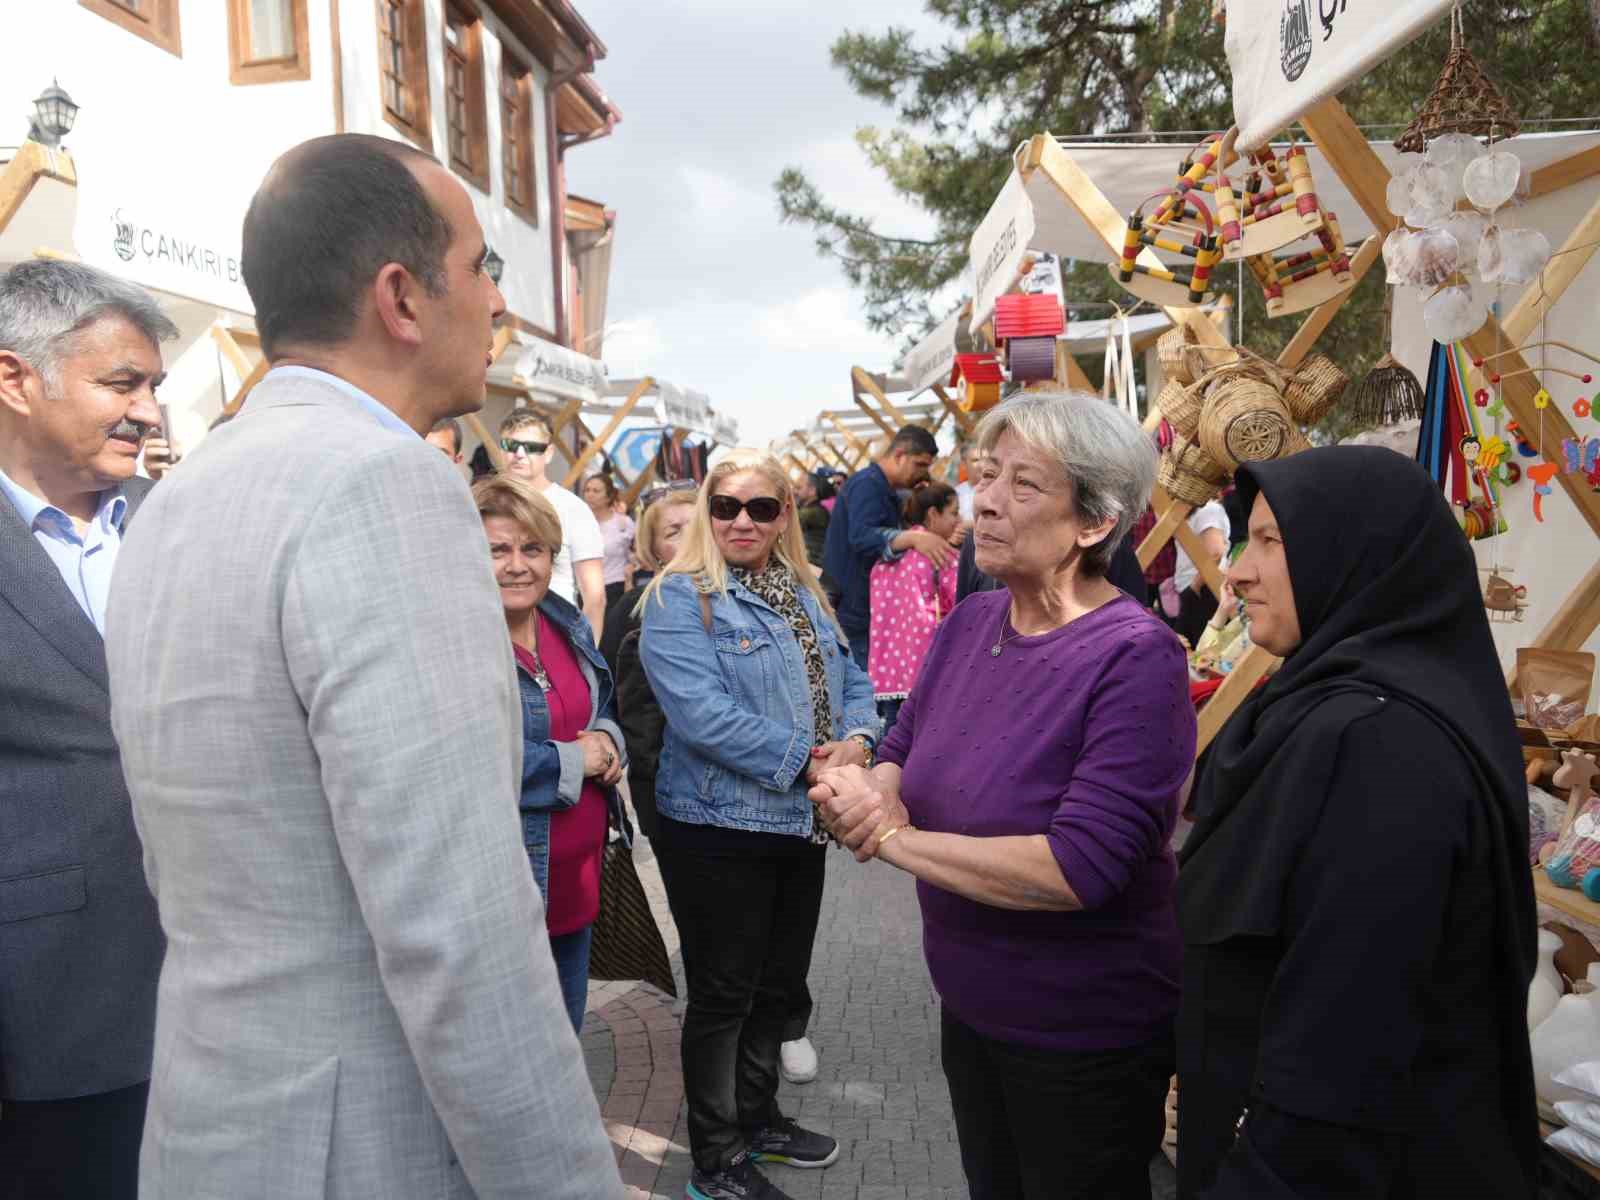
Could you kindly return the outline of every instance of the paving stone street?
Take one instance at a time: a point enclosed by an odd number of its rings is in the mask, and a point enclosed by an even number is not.
[[[810,982],[815,1008],[809,1032],[820,1058],[819,1078],[805,1085],[780,1085],[782,1110],[843,1143],[840,1160],[822,1171],[766,1166],[770,1179],[797,1200],[967,1200],[949,1098],[939,1061],[938,1006],[922,957],[920,916],[911,877],[881,864],[858,865],[843,851],[832,851]],[[682,1198],[691,1167],[682,1095],[679,1030],[683,1005],[649,987],[630,983],[592,984],[583,1040],[588,1065],[631,1200]],[[668,943],[681,996],[684,990],[676,937],[649,844],[640,838],[635,860]],[[1151,1165],[1154,1197],[1174,1196],[1174,1178],[1164,1158]]]

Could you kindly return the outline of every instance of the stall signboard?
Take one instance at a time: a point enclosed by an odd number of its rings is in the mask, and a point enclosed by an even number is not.
[[[712,436],[720,444],[726,446],[738,446],[738,424],[735,418],[719,413],[713,413],[712,418]]]
[[[709,437],[714,436],[712,429],[713,416],[708,397],[704,393],[680,387],[670,382],[662,380],[657,382],[657,418],[663,424]]]
[[[1452,0],[1337,0],[1227,0],[1225,47],[1232,76],[1235,119],[1240,131],[1236,143],[1240,150],[1256,149],[1313,106],[1331,97],[1418,36],[1452,7]]]
[[[931,386],[949,378],[954,362],[957,348],[956,340],[962,324],[965,308],[964,304],[933,328],[932,332],[906,354],[900,366],[900,373],[909,392],[919,394]]]
[[[970,327],[977,330],[992,317],[997,298],[1011,288],[1036,230],[1035,214],[1021,174],[1014,169],[992,206],[973,234],[970,244],[970,261],[973,274],[973,296]]]
[[[524,347],[514,369],[514,377],[518,385],[527,389],[589,404],[598,404],[607,393],[607,368],[603,362],[553,343],[541,341]]]
[[[237,216],[229,216],[224,209],[174,189],[161,195],[120,191],[106,172],[85,172],[79,182],[77,211],[73,231],[74,247],[84,262],[152,290],[243,314],[255,312],[241,270],[241,225]]]

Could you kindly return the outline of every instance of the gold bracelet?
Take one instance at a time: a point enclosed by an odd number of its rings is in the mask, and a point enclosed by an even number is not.
[[[901,831],[914,828],[913,826],[908,823],[903,825],[894,827],[880,837],[874,856],[880,855],[883,847],[889,839],[893,837]]]

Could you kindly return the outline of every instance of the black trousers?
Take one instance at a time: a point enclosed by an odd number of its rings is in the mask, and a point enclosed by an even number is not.
[[[136,1200],[138,1189],[138,1163],[149,1085],[144,1083],[116,1091],[65,1100],[0,1102],[0,1200]]]
[[[1084,1052],[1045,1051],[986,1038],[943,1010],[941,1048],[971,1200],[1150,1200],[1149,1168],[1165,1130],[1164,1107],[1175,1055],[1171,1034],[1152,1043],[1123,1050]]]
[[[1191,648],[1197,645],[1205,630],[1206,625],[1216,612],[1219,605],[1217,597],[1202,583],[1197,591],[1192,587],[1184,590],[1180,595],[1180,610],[1178,616],[1169,622],[1170,626],[1181,636],[1187,639]]]
[[[697,1167],[710,1172],[728,1164],[745,1146],[750,1134],[778,1119],[779,1050],[793,1023],[798,995],[804,994],[823,893],[825,847],[805,846],[779,854],[702,853],[672,845],[658,855],[671,910],[679,931],[687,986],[687,1005],[682,1032],[682,1058],[691,1151]]]

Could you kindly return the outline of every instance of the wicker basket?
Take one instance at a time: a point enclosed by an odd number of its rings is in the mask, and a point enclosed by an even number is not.
[[[1420,107],[1413,122],[1394,142],[1395,147],[1405,153],[1422,152],[1429,141],[1445,133],[1458,132],[1477,137],[1511,138],[1519,132],[1518,120],[1501,94],[1464,45],[1459,6],[1452,15],[1451,47],[1440,75]]]
[[[1156,343],[1157,355],[1165,379],[1185,385],[1192,384],[1197,376],[1192,371],[1188,349],[1195,344],[1196,337],[1187,324],[1180,324],[1162,335]]]
[[[1203,389],[1186,387],[1175,379],[1169,379],[1159,395],[1158,404],[1161,414],[1175,431],[1192,440],[1196,436],[1204,400]]]
[[[1162,454],[1158,469],[1158,483],[1172,497],[1198,507],[1210,501],[1227,478],[1227,472],[1188,437],[1175,431],[1172,444]]]
[[[1297,430],[1279,393],[1261,374],[1246,364],[1239,369],[1229,371],[1210,386],[1200,423],[1198,438],[1201,448],[1215,461],[1230,471],[1247,462],[1271,460],[1282,456]]]
[[[1301,366],[1288,380],[1283,396],[1292,417],[1302,425],[1315,425],[1330,411],[1343,395],[1349,383],[1348,376],[1325,355],[1313,354],[1307,358]]]

